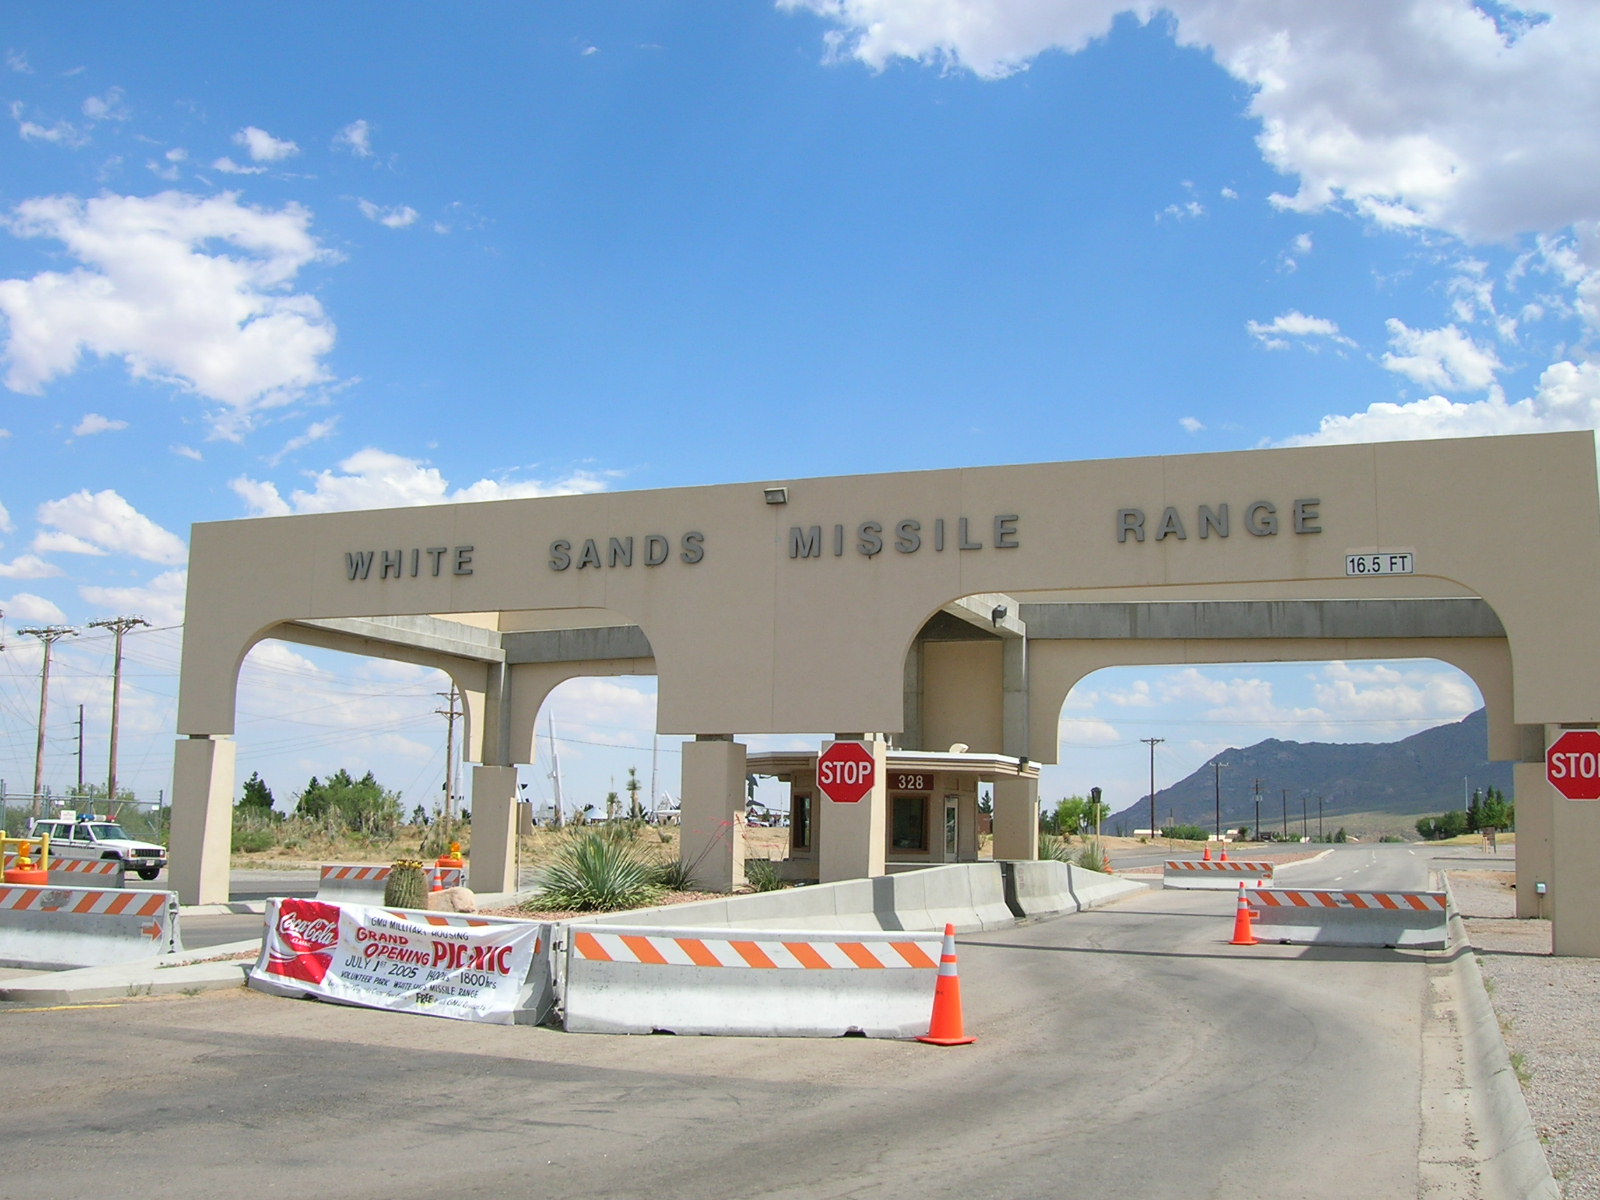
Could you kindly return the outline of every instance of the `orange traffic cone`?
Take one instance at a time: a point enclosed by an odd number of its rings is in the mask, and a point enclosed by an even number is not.
[[[1220,861],[1225,862],[1229,861],[1225,847],[1220,851]]]
[[[1209,844],[1208,842],[1204,849],[1203,861],[1211,862],[1211,856]]]
[[[1249,903],[1245,884],[1242,880],[1239,887],[1235,926],[1231,945],[1254,945],[1259,943],[1253,933],[1253,922],[1254,912]]]
[[[946,924],[929,1031],[917,1039],[922,1042],[944,1046],[968,1044],[975,1042],[975,1037],[965,1035],[964,1031],[955,945],[955,930],[953,924]]]

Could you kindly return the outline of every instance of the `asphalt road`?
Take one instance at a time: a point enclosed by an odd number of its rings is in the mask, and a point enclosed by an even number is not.
[[[260,1193],[391,1200],[396,1193],[483,1197],[816,1198],[1273,1197],[1419,1196],[1426,1099],[1422,1044],[1430,1009],[1430,973],[1449,970],[1435,954],[1230,944],[1234,897],[1227,893],[1155,891],[1093,913],[963,939],[959,947],[966,1023],[978,1044],[949,1049],[890,1041],[578,1036],[540,1028],[482,1026],[268,997],[243,990],[63,1011],[12,1011],[0,1017],[10,1079],[42,1081],[6,1117],[4,1193],[65,1199],[157,1190],[172,1200]]]

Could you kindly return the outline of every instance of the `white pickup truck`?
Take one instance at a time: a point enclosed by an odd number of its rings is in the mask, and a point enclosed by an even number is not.
[[[165,847],[132,838],[114,821],[64,811],[57,818],[34,820],[30,833],[35,839],[48,835],[50,857],[65,859],[110,859],[124,862],[128,870],[136,872],[143,880],[154,880],[168,861]]]

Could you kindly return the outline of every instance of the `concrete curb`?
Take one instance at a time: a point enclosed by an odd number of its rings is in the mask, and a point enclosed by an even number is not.
[[[1462,1006],[1462,1035],[1469,1107],[1473,1129],[1479,1133],[1478,1145],[1485,1195],[1532,1200],[1560,1200],[1561,1193],[1553,1177],[1508,1052],[1464,923],[1452,900],[1451,915],[1456,951],[1454,960]]]
[[[157,995],[186,994],[244,986],[245,975],[259,953],[260,938],[170,956],[150,963],[113,965],[47,973],[0,981],[0,1000],[18,1003],[47,1005],[87,1003]],[[201,961],[248,953],[250,958],[229,958],[223,961]]]

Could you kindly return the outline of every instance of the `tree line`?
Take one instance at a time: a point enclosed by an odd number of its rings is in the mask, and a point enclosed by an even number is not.
[[[1475,789],[1465,810],[1453,809],[1440,815],[1421,818],[1416,823],[1417,832],[1425,840],[1440,840],[1472,833],[1490,833],[1515,828],[1515,808],[1498,788],[1491,786],[1485,791]]]

